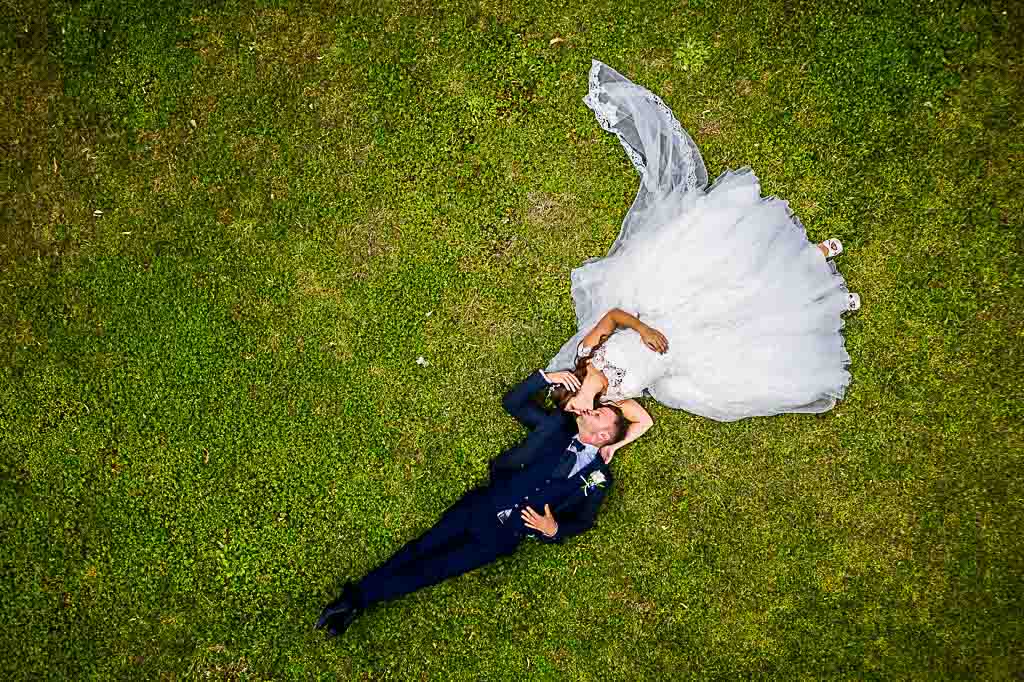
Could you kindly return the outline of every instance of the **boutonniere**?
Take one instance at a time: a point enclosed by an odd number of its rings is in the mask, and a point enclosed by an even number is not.
[[[597,488],[603,488],[607,479],[602,471],[593,471],[589,476],[585,478],[581,475],[580,477],[583,481],[582,489],[585,495],[589,495],[589,492]]]

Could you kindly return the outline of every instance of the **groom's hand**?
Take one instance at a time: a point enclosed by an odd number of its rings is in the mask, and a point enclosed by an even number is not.
[[[551,512],[549,504],[544,506],[544,515],[540,515],[530,507],[526,507],[521,514],[523,520],[526,527],[540,532],[549,537],[556,535],[558,530],[558,525]]]
[[[561,385],[571,392],[576,393],[581,387],[581,383],[574,373],[566,371],[557,371],[555,372],[549,372],[545,375],[551,385]]]

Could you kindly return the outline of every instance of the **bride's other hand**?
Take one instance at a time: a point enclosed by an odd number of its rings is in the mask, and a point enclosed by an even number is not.
[[[577,414],[591,410],[594,408],[593,399],[594,398],[580,395],[574,395],[566,404],[565,411]]]
[[[599,449],[599,454],[603,460],[606,464],[610,462],[613,458],[618,448],[617,445],[619,444],[613,444],[604,446]]]
[[[662,354],[668,350],[668,342],[666,337],[659,331],[646,325],[640,332],[641,337],[646,346],[657,353]]]
[[[556,372],[548,372],[546,375],[551,384],[563,386],[571,392],[575,393],[581,388],[581,383],[574,373],[566,371],[558,371]]]

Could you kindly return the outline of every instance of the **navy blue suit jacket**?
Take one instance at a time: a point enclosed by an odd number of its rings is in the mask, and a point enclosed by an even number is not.
[[[504,396],[502,403],[507,412],[530,430],[524,441],[495,458],[490,465],[492,487],[497,487],[517,473],[543,460],[549,460],[553,468],[578,432],[574,416],[558,408],[548,413],[531,399],[534,395],[548,386],[540,372],[534,372]],[[591,488],[585,492],[582,487],[551,511],[560,528],[552,539],[536,532],[536,538],[546,542],[558,542],[586,531],[593,527],[600,507],[614,482],[608,465],[598,456],[596,468],[604,474],[606,481],[602,487]]]

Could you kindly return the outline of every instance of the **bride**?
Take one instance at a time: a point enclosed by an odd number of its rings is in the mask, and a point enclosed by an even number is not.
[[[726,172],[711,184],[697,147],[661,99],[604,64],[594,60],[586,103],[605,130],[615,133],[641,178],[640,189],[607,256],[587,263],[572,272],[572,290],[579,330],[547,365],[550,372],[575,366],[576,372],[559,372],[550,379],[566,387],[561,397],[566,409],[579,413],[594,408],[596,402],[619,404],[631,425],[624,440],[601,451],[606,460],[654,423],[634,398],[647,394],[664,405],[724,422],[783,413],[821,413],[831,409],[850,383],[849,356],[844,347],[842,313],[860,308],[859,295],[848,292],[844,280],[830,259],[843,250],[837,238],[813,245],[784,200],[761,196],[759,181],[750,168]]]

